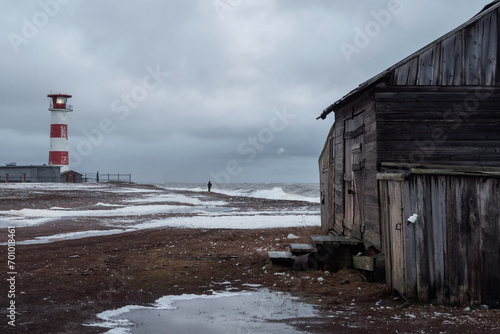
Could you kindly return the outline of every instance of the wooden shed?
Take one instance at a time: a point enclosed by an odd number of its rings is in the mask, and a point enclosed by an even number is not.
[[[61,178],[61,182],[72,183],[82,183],[83,181],[83,176],[82,174],[72,170],[71,170],[61,173],[60,180]]]
[[[473,305],[486,304],[495,307],[500,307],[500,168],[444,166],[431,166],[417,167],[405,164],[382,164],[383,171],[377,175],[379,188],[381,225],[386,258],[386,278],[391,287],[405,297],[425,302],[436,302],[440,304]],[[414,223],[408,219],[415,215]]]
[[[463,292],[448,298],[449,302],[465,304],[500,299],[498,288],[492,290],[492,283],[498,284],[500,277],[499,272],[480,269],[486,264],[499,267],[500,239],[498,232],[500,226],[498,190],[498,181],[495,167],[500,167],[500,70],[498,61],[500,21],[500,1],[494,1],[469,21],[364,83],[341,99],[326,108],[318,118],[325,119],[333,112],[335,119],[319,159],[322,206],[321,220],[323,228],[335,234],[355,237],[386,252],[387,273],[392,287],[404,295],[426,301],[435,298],[445,303],[447,298],[436,298],[439,293],[443,293],[443,286],[431,282],[435,275],[448,282],[460,270],[461,260],[448,260],[454,252],[466,253],[474,264],[465,269],[470,277],[450,286]],[[427,259],[425,264],[417,262],[428,253],[429,242],[423,246],[409,242],[396,246],[400,239],[411,240],[409,233],[432,233],[443,230],[450,232],[437,238],[433,249],[441,255]],[[418,222],[425,222],[425,230],[420,231],[417,223],[406,228],[406,214],[419,214]],[[485,235],[485,231],[492,231],[494,237],[487,237],[479,249],[469,240]],[[417,252],[401,264],[402,258],[390,259],[403,246],[402,254]],[[399,281],[393,278],[399,265],[404,273]],[[433,272],[430,268],[437,268],[446,263],[446,272]],[[473,294],[466,295],[471,283],[477,285]],[[470,197],[458,199],[464,189],[468,189]],[[462,212],[465,203],[469,203],[470,215]],[[496,255],[484,262],[484,255],[489,252]],[[421,276],[404,276],[415,269]],[[487,188],[490,194],[487,199],[480,196]],[[419,175],[416,170],[435,171],[433,175],[423,172]],[[405,234],[391,233],[397,226]],[[411,185],[423,183],[420,191]],[[441,208],[445,214],[427,208]],[[445,191],[435,184],[448,185]],[[416,201],[406,203],[404,198],[412,198]],[[480,220],[471,221],[472,217],[485,217]],[[480,173],[492,168],[487,176]],[[479,258],[483,259],[481,266],[476,262]],[[476,200],[483,204],[474,206]],[[455,220],[460,213],[461,221]],[[450,170],[457,174],[451,177]],[[454,240],[458,245],[449,245]],[[491,290],[491,297],[485,298]]]

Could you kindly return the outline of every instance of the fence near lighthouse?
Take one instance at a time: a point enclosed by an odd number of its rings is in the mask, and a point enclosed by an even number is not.
[[[109,174],[98,173],[100,174],[94,173],[85,173],[83,176],[83,182],[87,183],[106,182],[132,182],[132,179],[131,174],[127,174],[119,173],[114,174],[108,173]]]

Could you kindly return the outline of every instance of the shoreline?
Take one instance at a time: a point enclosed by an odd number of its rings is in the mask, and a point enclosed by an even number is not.
[[[102,183],[100,184],[77,185],[55,184],[31,184],[0,188],[2,195],[2,209],[0,213],[0,227],[15,226],[19,227],[18,241],[26,243],[46,243],[55,240],[73,239],[112,233],[120,233],[144,229],[168,227],[217,228],[243,229],[296,226],[319,226],[319,204],[307,202],[225,195],[215,192],[204,192],[167,189],[153,185],[126,183]],[[260,225],[256,227],[252,218],[260,215]],[[0,245],[6,242],[0,235]],[[59,232],[51,235],[52,230]]]

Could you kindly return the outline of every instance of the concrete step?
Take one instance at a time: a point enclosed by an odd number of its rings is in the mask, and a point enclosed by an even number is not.
[[[315,258],[324,269],[335,272],[343,268],[352,268],[353,255],[365,250],[364,243],[361,241],[355,238],[343,236],[321,235],[311,236],[311,239],[315,245],[317,250],[315,254]]]
[[[289,251],[269,251],[268,254],[269,259],[271,260],[272,264],[286,266],[292,266],[294,262],[293,258],[293,254]]]
[[[301,243],[292,243],[290,244],[291,252],[295,255],[300,255],[308,253],[312,253],[316,251],[316,249],[315,245],[311,244]]]

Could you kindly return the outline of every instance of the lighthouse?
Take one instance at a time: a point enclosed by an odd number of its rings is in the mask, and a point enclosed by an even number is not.
[[[72,106],[68,104],[68,100],[73,96],[65,94],[50,94],[46,96],[50,97],[50,105],[49,109],[51,113],[50,140],[49,165],[61,166],[61,173],[69,171],[68,135],[67,116],[67,112],[73,112]]]

